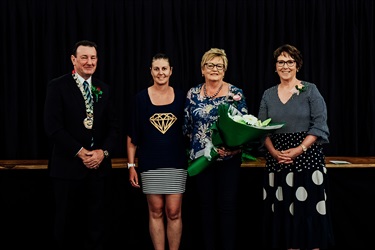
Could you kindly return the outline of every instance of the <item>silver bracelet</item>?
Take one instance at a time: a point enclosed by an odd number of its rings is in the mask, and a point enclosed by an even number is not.
[[[128,169],[132,167],[135,167],[137,165],[134,163],[127,163]]]

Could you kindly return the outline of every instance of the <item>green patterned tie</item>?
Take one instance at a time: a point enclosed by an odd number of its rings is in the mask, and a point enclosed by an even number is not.
[[[83,84],[84,89],[86,98],[87,99],[89,104],[93,103],[92,102],[92,97],[91,92],[89,87],[89,83],[86,81],[84,81]]]
[[[92,97],[91,92],[89,87],[89,83],[86,81],[84,81],[83,84],[84,89],[85,93],[85,96],[90,106],[92,106]],[[91,147],[95,146],[94,145],[94,139],[92,136],[91,143]]]

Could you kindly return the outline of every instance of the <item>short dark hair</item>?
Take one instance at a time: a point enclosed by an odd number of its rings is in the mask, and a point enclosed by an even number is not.
[[[74,46],[72,51],[72,55],[76,56],[77,54],[77,49],[79,46],[94,47],[97,52],[97,47],[96,43],[88,40],[80,40],[82,41],[78,41]]]
[[[299,69],[301,68],[303,64],[302,55],[300,51],[295,47],[291,45],[287,44],[284,44],[276,49],[273,54],[275,61],[277,61],[277,58],[285,53],[287,54],[295,60],[296,64],[296,68]]]
[[[152,63],[156,60],[160,59],[164,59],[164,60],[168,61],[170,67],[172,67],[171,59],[164,53],[163,53],[160,52],[156,54],[152,57],[151,64],[152,67]]]

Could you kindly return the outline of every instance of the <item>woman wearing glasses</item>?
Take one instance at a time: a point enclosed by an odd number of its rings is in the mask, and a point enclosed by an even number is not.
[[[328,193],[328,181],[322,144],[328,143],[329,131],[327,124],[327,111],[325,102],[315,84],[297,79],[296,74],[301,69],[303,61],[300,51],[293,46],[286,44],[274,50],[275,68],[280,79],[280,83],[266,90],[261,100],[258,118],[263,120],[271,117],[273,122],[286,124],[265,138],[264,145],[267,150],[265,157],[266,161],[263,196],[264,202],[264,241],[266,249],[326,249],[333,241],[329,210],[330,197]]]
[[[230,150],[227,148],[217,148],[220,158],[198,175],[193,177],[195,182],[199,198],[199,206],[201,214],[201,223],[203,242],[203,250],[219,249],[232,250],[236,249],[236,212],[237,196],[239,181],[239,175],[241,163],[241,155],[239,150]],[[243,91],[239,88],[223,80],[225,73],[228,68],[228,60],[224,50],[216,48],[212,48],[203,55],[201,62],[201,71],[204,82],[192,88],[188,91],[185,107],[185,116],[184,133],[190,138],[190,159],[193,160],[204,155],[204,151],[206,144],[210,142],[211,136],[210,126],[218,119],[218,105],[230,102],[234,96],[242,96],[237,104],[237,109],[244,114],[247,113],[247,108],[246,103],[243,97]]]

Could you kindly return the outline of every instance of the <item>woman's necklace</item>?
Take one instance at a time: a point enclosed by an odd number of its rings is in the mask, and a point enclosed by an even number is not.
[[[213,98],[217,96],[221,90],[223,86],[223,82],[215,93],[213,95],[209,96],[207,93],[206,84],[203,85],[203,89],[205,98],[213,99]]]

